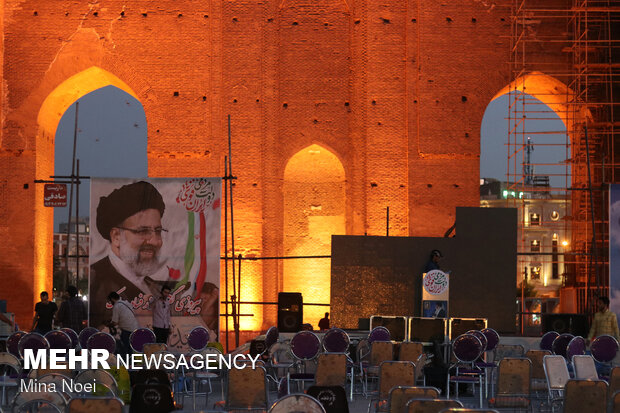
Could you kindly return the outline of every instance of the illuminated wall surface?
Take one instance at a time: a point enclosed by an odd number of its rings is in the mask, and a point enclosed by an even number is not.
[[[0,293],[23,326],[28,324],[38,291],[52,288],[52,212],[42,207],[42,187],[32,182],[53,175],[54,135],[59,119],[72,102],[97,88],[113,85],[136,97],[144,107],[148,128],[148,170],[151,177],[224,176],[223,162],[227,152],[227,114],[232,116],[233,172],[235,176],[235,247],[246,257],[329,254],[331,234],[385,235],[387,206],[390,210],[390,235],[440,236],[454,223],[456,206],[478,206],[480,125],[486,106],[510,81],[508,63],[511,2],[442,2],[381,0],[153,1],[130,2],[116,1],[6,0],[0,13],[2,73],[0,159]],[[302,291],[306,302],[329,302],[329,260],[277,261],[243,261],[241,300],[276,302],[278,291]],[[246,305],[240,310],[255,317],[242,319],[242,330],[256,330],[276,324],[276,306]],[[563,65],[564,55],[552,43],[544,56]],[[306,321],[316,324],[325,307],[306,308]]]

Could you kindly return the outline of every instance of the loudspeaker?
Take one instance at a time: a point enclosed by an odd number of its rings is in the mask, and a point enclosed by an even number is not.
[[[265,339],[255,339],[251,341],[249,352],[250,355],[255,356],[262,354],[266,349],[266,344]]]
[[[443,344],[446,334],[446,324],[447,320],[443,318],[442,318],[409,317],[409,340],[412,341],[431,342],[438,341]]]
[[[370,330],[370,318],[358,318],[358,330]]]
[[[470,330],[481,330],[487,327],[487,319],[481,318],[450,318],[449,323],[449,331],[450,339],[452,340]]]
[[[370,321],[370,328],[371,330],[377,326],[381,326],[385,327],[389,330],[391,338],[394,341],[401,342],[406,340],[407,336],[407,318],[403,316],[371,316]]]
[[[278,328],[280,332],[296,332],[301,331],[303,319],[303,302],[302,293],[279,292],[278,297]]]
[[[561,334],[568,333],[578,336],[587,337],[589,331],[587,319],[586,315],[582,314],[555,313],[551,314],[542,314],[542,325],[543,333],[551,331],[555,331]]]

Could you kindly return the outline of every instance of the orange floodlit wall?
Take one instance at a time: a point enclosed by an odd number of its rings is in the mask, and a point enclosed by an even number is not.
[[[248,258],[329,254],[332,234],[415,236],[440,236],[454,224],[456,206],[478,206],[480,124],[488,101],[510,81],[508,67],[509,2],[462,1],[437,3],[418,0],[323,0],[211,1],[170,0],[131,2],[113,0],[60,2],[56,0],[6,0],[0,13],[3,38],[0,157],[0,296],[23,325],[29,322],[39,289],[51,288],[52,260],[52,212],[42,207],[42,188],[32,181],[53,175],[54,131],[67,106],[92,90],[112,84],[135,97],[144,107],[148,128],[148,172],[151,177],[223,176],[228,147],[227,114],[231,116],[235,219],[235,253]],[[330,259],[242,261],[241,301],[275,302],[279,291],[302,291],[306,302],[328,302]],[[255,331],[276,324],[276,306],[242,305],[241,329]],[[315,324],[327,307],[305,308],[305,321]]]

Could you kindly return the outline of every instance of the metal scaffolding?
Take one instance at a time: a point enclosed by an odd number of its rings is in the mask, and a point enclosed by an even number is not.
[[[559,274],[560,298],[565,299],[564,312],[590,312],[589,304],[596,295],[607,294],[609,237],[608,228],[608,184],[620,182],[620,146],[617,141],[620,118],[614,94],[620,93],[620,6],[614,1],[570,0],[552,1],[515,0],[512,7],[510,66],[512,79],[508,109],[507,164],[507,184],[509,204],[519,208],[519,258],[524,280],[532,279],[537,262],[550,264],[554,277]],[[544,204],[546,199],[565,204],[564,216],[535,215],[531,205]],[[529,239],[536,233],[537,227],[553,234],[546,242]],[[553,150],[555,161],[550,161],[535,155],[544,148]],[[564,122],[565,130],[557,130],[558,118]],[[531,255],[539,251],[541,256]]]

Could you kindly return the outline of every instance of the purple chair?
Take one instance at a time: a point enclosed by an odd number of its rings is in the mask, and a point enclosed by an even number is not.
[[[337,328],[331,328],[324,334],[322,343],[323,349],[327,352],[343,353],[347,353],[349,348],[350,340],[349,336],[344,330]]]
[[[619,347],[618,341],[614,337],[607,335],[602,335],[595,338],[592,342],[590,348],[593,358],[597,361],[601,363],[608,363],[612,361],[615,357],[618,351]]]
[[[369,333],[367,341],[370,344],[375,341],[391,341],[391,335],[389,331],[386,327],[382,326],[378,326],[374,328],[373,328],[371,332]]]
[[[266,334],[265,341],[266,352],[267,351],[269,351],[269,348],[278,341],[279,335],[279,330],[277,327],[273,326],[268,329],[268,330]]]
[[[195,351],[199,351],[205,348],[209,341],[209,331],[205,327],[199,326],[191,330],[187,338],[188,344],[191,349]]]
[[[552,346],[553,342],[559,335],[560,334],[554,331],[549,331],[543,335],[540,342],[539,347],[542,350],[552,351]]]
[[[21,358],[18,345],[20,340],[23,336],[27,334],[26,332],[22,331],[17,331],[10,335],[10,337],[8,338],[6,343],[7,351],[11,354],[19,358]]]
[[[482,407],[483,392],[482,387],[483,371],[479,368],[475,367],[475,362],[484,352],[484,347],[479,338],[475,335],[466,333],[459,336],[452,342],[452,350],[457,362],[450,367],[449,371],[455,368],[455,375],[448,375],[447,391],[446,397],[450,399],[450,387],[449,383],[465,383],[479,386],[480,407]],[[456,387],[456,397],[458,400],[458,384]]]
[[[480,333],[484,334],[487,340],[487,344],[486,349],[487,352],[495,350],[495,349],[499,343],[500,339],[499,335],[494,329],[490,328],[486,328],[480,331],[482,332]]]
[[[88,340],[87,345],[87,349],[90,350],[96,349],[101,350],[107,350],[111,354],[115,353],[116,347],[116,342],[115,338],[111,335],[107,333],[101,331],[92,335]]]
[[[567,333],[563,333],[556,337],[552,344],[552,350],[553,354],[560,355],[567,359],[567,349],[569,342],[575,337],[571,334]]]
[[[289,393],[291,381],[305,382],[306,381],[314,381],[314,374],[305,372],[306,361],[312,360],[317,357],[320,352],[321,346],[320,340],[316,334],[310,331],[300,331],[293,336],[290,343],[290,347],[291,353],[296,360],[294,367],[297,367],[297,373],[287,373],[287,382]]]
[[[79,342],[79,336],[73,329],[65,327],[67,328],[61,328],[60,330],[67,334],[71,339],[72,344],[72,348],[76,348],[78,346]]]
[[[576,336],[568,343],[566,351],[568,360],[572,360],[574,355],[584,355],[586,352],[586,342],[584,338],[580,336]]]
[[[481,331],[477,330],[470,330],[465,333],[467,334],[471,334],[477,337],[480,341],[483,347],[483,351],[484,353],[487,349],[487,339],[486,337]]]
[[[38,333],[34,332],[30,332],[21,337],[18,344],[18,349],[19,353],[22,358],[24,357],[24,350],[29,349],[34,351],[41,350],[47,350],[51,347],[49,343],[44,336]]]
[[[92,327],[85,327],[79,334],[79,338],[78,338],[81,349],[86,349],[87,347],[88,340],[91,336],[100,331],[96,328]]]
[[[72,348],[72,342],[71,337],[61,330],[52,330],[45,334],[45,337],[50,345],[50,349],[61,349],[68,350]]]
[[[130,348],[135,352],[139,353],[143,352],[143,347],[145,344],[154,343],[156,342],[156,337],[153,331],[147,328],[138,328],[132,332],[129,338]]]

